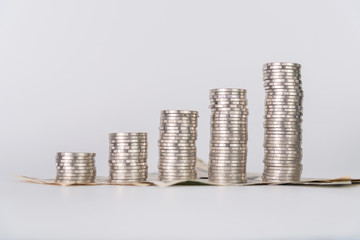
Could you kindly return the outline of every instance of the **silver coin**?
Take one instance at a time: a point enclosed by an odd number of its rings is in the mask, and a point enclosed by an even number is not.
[[[209,108],[216,109],[223,109],[221,108],[230,109],[236,109],[240,108],[238,109],[245,108],[247,106],[247,102],[243,102],[245,103],[231,104],[219,104],[221,103],[214,105],[216,104],[209,105]]]
[[[57,157],[68,156],[88,156],[95,157],[96,155],[96,153],[92,153],[80,152],[57,152],[56,155]]]
[[[56,160],[95,160],[95,156],[91,157],[85,156],[58,156],[57,155]]]
[[[196,158],[196,152],[184,153],[164,153],[160,152],[159,155],[160,158],[169,159],[192,159]]]
[[[209,98],[210,100],[223,99],[246,99],[247,97],[247,93],[236,92],[232,91],[225,91],[227,92],[215,93],[209,93]]]
[[[163,162],[171,162],[169,161],[174,162],[196,162],[196,156],[190,157],[167,157],[159,156],[160,161]]]
[[[300,163],[300,162],[302,159],[302,157],[278,157],[264,156],[264,160],[263,161],[270,165],[272,164],[270,163],[281,163],[285,164],[294,163]]]
[[[270,157],[275,155],[284,156],[302,156],[302,151],[276,151],[276,150],[274,151],[265,149],[264,152],[265,155]]]
[[[147,154],[136,154],[132,155],[122,154],[119,154],[115,155],[111,155],[109,156],[109,160],[121,160],[125,159],[142,160],[147,159]]]
[[[296,85],[302,86],[302,82],[301,77],[295,76],[290,76],[292,77],[286,76],[273,76],[271,77],[264,77],[263,80],[263,84],[267,84],[280,83],[280,84],[287,83],[298,84]]]
[[[110,172],[109,175],[110,176],[113,178],[120,177],[144,177],[148,175],[146,170],[142,172]]]
[[[292,161],[276,160],[267,160],[265,157],[263,161],[263,162],[265,165],[265,167],[269,166],[282,167],[295,166],[299,167],[302,166],[301,161],[301,159],[296,161]]]
[[[301,126],[279,125],[281,124],[275,125],[270,125],[264,124],[264,128],[265,134],[301,134],[302,132],[302,128]]]
[[[230,138],[217,138],[215,137],[211,138],[210,144],[211,143],[217,144],[215,143],[229,144],[246,143],[248,138],[246,135],[244,136],[237,137],[235,138],[236,137]]]
[[[281,134],[276,134],[266,133],[264,136],[266,140],[300,140],[302,139],[302,135],[300,134],[287,134],[289,135]]]
[[[240,151],[232,151],[227,149],[221,150],[215,150],[211,148],[210,151],[211,156],[215,157],[218,156],[230,157],[235,156],[243,156],[247,154],[247,149],[243,150],[243,149],[238,150]]]
[[[269,126],[274,125],[278,125],[282,127],[286,127],[295,128],[301,127],[301,121],[286,121],[283,119],[275,118],[273,119],[264,119],[264,125]]]
[[[269,73],[267,74],[276,73],[298,73],[298,74],[300,73],[300,69],[298,68],[297,70],[296,68],[290,69],[265,69],[267,68],[263,69],[263,73]]]
[[[140,152],[146,152],[148,148],[146,147],[148,146],[109,146],[109,150],[111,151],[116,150],[138,150]]]
[[[130,174],[137,173],[147,173],[148,169],[127,169],[123,168],[125,169],[110,169],[110,174],[123,174],[132,173]]]
[[[173,147],[180,146],[195,147],[196,145],[195,141],[179,142],[162,141],[160,142],[159,140],[159,146],[169,146]]]
[[[119,147],[124,146],[148,146],[148,145],[147,141],[130,142],[126,142],[119,141],[115,142],[110,142],[109,145],[112,146],[121,146]]]
[[[182,178],[186,177],[191,178],[196,178],[196,173],[192,172],[190,173],[160,173],[159,177],[162,178],[173,178],[178,177]]]
[[[264,124],[264,128],[265,132],[274,133],[290,133],[290,134],[294,132],[297,133],[302,133],[302,127],[300,126],[292,126],[286,125],[288,126],[280,125],[281,124],[276,125]]]
[[[209,157],[212,162],[223,161],[235,161],[237,162],[242,161],[246,161],[247,155],[247,153],[237,154],[220,154],[210,153]]]
[[[209,174],[209,179],[213,179],[212,180],[216,179],[217,180],[221,179],[228,180],[230,178],[238,178],[239,180],[241,179],[242,181],[245,180],[246,176],[246,174],[242,173],[213,173]]]
[[[271,100],[285,100],[298,101],[302,101],[303,99],[303,97],[301,96],[285,95],[266,95],[265,98]]]
[[[196,123],[166,123],[162,122],[160,127],[161,129],[163,128],[165,129],[170,128],[179,129],[177,128],[184,129],[196,129],[196,128],[198,124]]]
[[[65,165],[56,165],[56,169],[71,170],[96,170],[96,169],[95,165],[89,166],[81,166],[67,165],[63,166]]]
[[[212,89],[208,90],[212,93],[213,92],[217,93],[222,92],[226,92],[230,91],[235,92],[239,92],[246,93],[247,91],[246,89],[234,88],[218,88],[216,89]]]
[[[215,156],[211,155],[210,158],[210,163],[213,164],[246,164],[247,158],[246,160],[246,155],[244,156],[230,157],[232,156]]]
[[[159,180],[162,181],[166,182],[175,181],[191,181],[196,179],[196,176],[182,177],[177,176],[173,177],[165,177],[159,176]]]
[[[219,172],[223,171],[228,172],[226,171],[233,172],[241,172],[246,169],[246,164],[242,164],[244,165],[234,166],[225,166],[211,165],[209,166],[209,170],[212,171],[212,170],[215,171],[221,171]]]
[[[270,87],[268,88],[278,87],[283,86],[281,87],[292,88],[296,88],[300,87],[301,89],[301,83],[291,82],[264,82],[263,85],[265,88]]]
[[[164,134],[193,134],[191,135],[196,136],[196,131],[188,130],[160,130],[160,136],[162,136]]]
[[[145,182],[146,180],[146,178],[141,178],[137,179],[110,179],[110,183],[115,184],[123,184],[134,183],[138,183]]]
[[[127,164],[109,164],[109,168],[110,170],[127,169],[148,169],[148,166],[146,164],[142,165],[138,165],[132,164],[133,165]]]
[[[146,157],[142,158],[129,158],[123,157],[125,158],[121,158],[113,159],[111,158],[107,161],[110,163],[120,163],[125,161],[130,162],[139,163],[146,162],[147,158]]]
[[[265,152],[265,156],[268,157],[298,157],[302,155],[303,154],[295,153],[271,153]]]
[[[269,147],[272,146],[281,146],[292,147],[292,146],[296,147],[301,145],[301,141],[292,141],[294,140],[290,141],[276,140],[266,140],[265,142],[264,140],[263,146]]]
[[[267,63],[263,64],[263,67],[278,66],[291,66],[301,68],[301,65],[297,63],[287,62],[269,62],[271,63]]]
[[[248,115],[249,111],[248,109],[243,109],[239,111],[216,111],[211,114],[212,116],[216,116],[230,118],[242,118],[247,115]]]
[[[219,101],[211,100],[210,103],[211,108],[215,108],[219,106],[231,107],[235,106],[239,106],[243,107],[243,106],[247,105],[248,101],[246,100],[240,100],[234,101],[236,100],[228,101],[224,101],[226,100]],[[246,109],[245,107],[244,110]]]
[[[195,164],[191,164],[179,163],[172,164],[164,163],[159,163],[158,165],[158,169],[159,168],[163,169],[168,168],[170,169],[173,168],[182,169],[180,168],[189,169],[195,169]]]
[[[119,136],[121,137],[136,136],[147,136],[147,133],[145,132],[120,132],[118,133],[109,133],[109,136],[117,136],[115,137]]]
[[[120,161],[116,161],[108,162],[108,164],[110,167],[113,166],[122,166],[131,164],[135,165],[135,164],[139,165],[140,164],[146,165],[147,163],[147,161],[146,160],[140,161],[127,160],[124,160]]]
[[[158,145],[167,144],[180,144],[187,145],[189,144],[194,146],[196,145],[196,141],[195,140],[183,139],[162,139],[161,137],[159,141],[158,139]]]
[[[198,124],[198,117],[190,117],[172,116],[166,116],[168,117],[161,116],[160,120],[160,124],[164,124],[172,122],[179,123],[194,124]]]
[[[55,165],[58,167],[95,167],[95,164],[77,164],[63,163],[59,163]]]
[[[301,169],[264,169],[264,173],[269,176],[293,176],[300,175],[302,171]]]
[[[278,143],[265,143],[264,142],[263,147],[272,148],[290,148],[288,149],[300,148],[300,144],[294,144]]]
[[[217,135],[211,136],[211,141],[209,142],[216,143],[237,143],[245,141],[249,140],[248,139],[247,133],[238,137],[218,137]]]
[[[197,116],[198,112],[199,111],[189,110],[162,110],[161,113],[164,114],[196,114]]]
[[[298,146],[299,147],[289,147],[291,148],[287,147],[277,147],[265,148],[265,151],[281,152],[302,152],[302,148]]]
[[[215,123],[228,122],[244,123],[246,124],[247,122],[248,117],[247,116],[239,117],[232,117],[216,115],[216,114],[211,116],[211,120],[213,121],[214,125]]]
[[[173,158],[163,157],[159,157],[159,163],[167,165],[182,164],[187,164],[189,166],[194,166],[196,163],[196,158],[187,158],[189,159],[183,158]]]
[[[96,173],[96,168],[89,169],[73,168],[56,168],[56,171],[59,173],[66,173],[64,172],[73,173]]]
[[[268,63],[263,65],[263,69],[269,69],[286,68],[301,69],[301,65],[300,64],[290,63]]]
[[[247,151],[247,145],[242,146],[244,147],[231,148],[227,148],[217,147],[212,146],[210,150],[211,153],[233,153],[231,154],[240,153],[246,153]]]
[[[85,159],[87,160],[83,159],[56,159],[55,162],[58,163],[80,163],[85,164],[89,163],[90,164],[94,164],[95,162],[95,160],[93,159]]]
[[[288,105],[297,106],[301,106],[302,102],[302,99],[275,99],[277,98],[272,99],[266,98],[265,102],[266,106],[269,105],[273,104],[282,105]]]
[[[292,111],[296,110],[295,111],[299,110],[302,111],[303,109],[303,107],[302,106],[290,105],[269,105],[265,106],[266,108],[266,110],[282,111],[286,111],[290,110]]]
[[[195,175],[197,170],[193,169],[187,168],[189,169],[181,168],[183,169],[175,168],[159,168],[158,170],[160,175],[164,174],[168,174],[167,173],[171,174],[171,173],[175,175],[175,174],[180,173],[186,174],[188,175],[192,175],[190,174]]]

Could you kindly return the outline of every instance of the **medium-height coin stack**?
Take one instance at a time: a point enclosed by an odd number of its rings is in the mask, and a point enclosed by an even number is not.
[[[177,110],[165,110],[161,112],[160,132],[159,147],[159,164],[158,166],[160,175],[159,178],[164,181],[181,180],[187,180],[196,179],[196,172],[195,168],[196,162],[196,154],[197,124],[198,113],[197,111]]]
[[[246,89],[236,89],[230,88],[228,89],[214,89],[210,90],[211,114],[211,129],[210,152],[209,156],[210,160],[209,167],[209,179],[211,182],[224,183],[243,183],[247,182],[246,175],[247,147],[248,134],[247,131],[247,121],[248,113],[246,93]]]
[[[110,173],[109,178],[110,182],[114,183],[131,182],[139,182],[146,181],[147,177],[148,170],[147,161],[147,133],[110,133],[109,136],[110,145],[109,150],[109,161]]]
[[[66,152],[65,152],[58,152],[56,155],[56,162],[57,172],[56,181],[60,182],[73,183],[91,183],[95,181],[96,176],[95,157],[95,153]]]
[[[300,71],[301,67],[300,64],[292,63],[268,63],[263,65],[263,73],[264,85],[266,93],[264,124],[265,131],[264,146],[264,164],[263,181],[270,182],[299,181],[302,170],[302,149],[301,145],[302,141],[302,105],[303,95]]]

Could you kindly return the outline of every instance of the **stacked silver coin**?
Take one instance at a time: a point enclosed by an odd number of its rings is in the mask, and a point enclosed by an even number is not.
[[[135,133],[110,133],[109,136],[110,145],[109,148],[109,164],[110,170],[109,177],[109,181],[113,183],[140,182],[146,181],[148,175],[147,156],[147,150],[148,146],[147,141],[147,133],[141,133],[137,132]]]
[[[302,168],[301,159],[302,161],[302,125],[303,105],[302,107],[303,94],[300,70],[302,65],[294,63],[268,63],[263,65],[263,77],[266,94],[264,124],[265,131],[264,146],[264,164],[263,181],[270,182],[286,182],[299,181],[301,176]]]
[[[164,181],[181,180],[187,180],[196,179],[196,172],[195,168],[196,162],[196,153],[197,125],[198,113],[197,111],[177,110],[163,110],[161,113],[159,147],[159,163],[158,167],[160,175],[159,176],[160,180]]]
[[[91,183],[95,181],[96,176],[95,157],[95,153],[68,152],[67,152],[58,152],[56,155],[56,163],[57,173],[56,180],[57,182],[72,183]]]
[[[214,89],[210,90],[211,126],[210,152],[209,157],[210,161],[209,166],[209,181],[219,183],[243,183],[247,182],[246,175],[247,147],[248,134],[247,125],[248,113],[246,91],[245,89],[225,88],[227,89]]]

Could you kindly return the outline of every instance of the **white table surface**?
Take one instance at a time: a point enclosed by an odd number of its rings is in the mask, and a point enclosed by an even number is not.
[[[303,239],[360,239],[360,185],[344,187],[273,186],[222,187],[202,186],[179,186],[167,188],[151,187],[103,186],[83,186],[63,187],[23,183],[13,179],[2,180],[0,203],[0,239],[146,239],[286,239],[290,238]]]

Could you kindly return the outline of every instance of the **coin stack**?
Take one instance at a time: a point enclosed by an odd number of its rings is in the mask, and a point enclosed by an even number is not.
[[[140,182],[146,181],[148,172],[147,159],[147,133],[142,133],[138,132],[134,133],[110,133],[109,136],[110,145],[109,150],[109,166],[110,168],[109,181],[113,183]]]
[[[210,153],[209,156],[210,160],[209,169],[209,181],[219,183],[243,183],[247,182],[246,175],[247,147],[248,134],[247,131],[247,125],[248,113],[246,91],[245,89],[228,88],[224,89],[210,89],[211,127]]]
[[[197,124],[198,113],[197,111],[177,110],[165,110],[161,112],[160,132],[159,147],[159,164],[158,166],[160,175],[159,177],[161,181],[187,180],[196,179],[196,172],[195,168],[196,162],[196,154]]]
[[[66,152],[58,152],[56,155],[56,161],[57,173],[56,180],[57,182],[74,183],[94,183],[96,175],[95,158],[95,153]]]
[[[302,65],[294,63],[268,63],[263,65],[263,73],[264,85],[266,93],[264,124],[265,131],[264,146],[264,164],[263,181],[268,182],[291,182],[300,180],[302,169],[302,149],[301,145],[302,141],[302,113],[303,109],[302,105],[303,95],[300,70]]]

